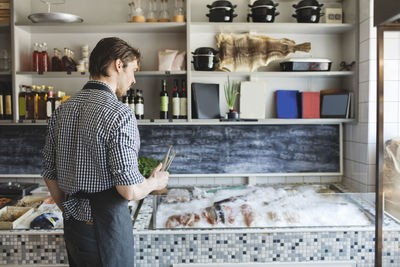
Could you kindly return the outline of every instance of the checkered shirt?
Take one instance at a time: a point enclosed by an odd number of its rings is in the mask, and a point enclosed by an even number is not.
[[[102,191],[118,185],[131,185],[143,182],[144,177],[140,173],[138,169],[138,153],[140,145],[139,133],[135,117],[132,111],[118,99],[114,91],[106,84],[99,81],[89,81],[83,90],[60,105],[49,120],[45,145],[43,152],[43,164],[42,177],[52,180],[57,180],[59,187],[65,194],[70,195],[78,192],[93,193]],[[72,217],[80,221],[93,221],[89,199],[71,197],[63,203],[65,220]]]

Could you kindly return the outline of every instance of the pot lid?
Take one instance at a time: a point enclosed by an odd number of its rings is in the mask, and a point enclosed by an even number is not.
[[[193,53],[195,55],[203,55],[201,56],[210,55],[212,56],[218,53],[219,52],[214,49],[215,48],[208,47],[200,47],[196,49]]]
[[[229,1],[225,0],[217,0],[219,1],[214,1],[211,5],[207,5],[208,8],[222,7],[226,7],[235,8],[238,6],[236,5],[231,5],[233,4]]]
[[[303,0],[301,1],[297,4],[293,5],[294,8],[297,8],[309,6],[314,6],[321,7],[324,5],[322,4],[318,4],[320,3],[316,0]]]
[[[249,5],[250,8],[261,6],[272,6],[272,8],[278,6],[279,4],[280,3],[275,3],[271,0],[258,0],[254,2],[253,5]]]

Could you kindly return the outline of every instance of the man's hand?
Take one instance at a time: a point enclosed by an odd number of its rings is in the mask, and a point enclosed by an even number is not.
[[[160,190],[166,187],[168,183],[169,175],[170,174],[166,171],[162,171],[162,163],[159,163],[153,170],[149,178],[152,179],[154,179],[155,183],[155,189],[153,190]]]

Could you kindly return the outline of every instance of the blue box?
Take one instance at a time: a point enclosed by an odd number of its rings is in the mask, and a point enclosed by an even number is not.
[[[278,90],[275,92],[276,102],[277,118],[299,118],[298,99],[299,90]]]

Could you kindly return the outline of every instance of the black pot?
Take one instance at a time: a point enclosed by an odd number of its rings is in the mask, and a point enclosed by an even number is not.
[[[229,1],[224,0],[214,1],[211,5],[207,5],[207,6],[210,10],[209,14],[206,14],[207,17],[209,17],[209,22],[232,22],[233,18],[237,16],[237,14],[234,14],[234,10],[237,6],[238,5],[234,5]]]
[[[248,23],[250,21],[250,17],[251,17],[253,22],[265,22],[269,23],[274,22],[275,16],[277,16],[281,13],[277,12],[276,11],[276,7],[280,4],[276,3],[275,3],[271,0],[258,0],[253,3],[253,5],[248,5],[251,9],[251,14],[248,14],[247,19]]]
[[[209,22],[232,22],[234,17],[238,16],[236,15],[238,14],[232,14],[234,13],[234,9],[227,8],[223,7],[217,7],[210,9],[210,13],[205,15],[208,17],[209,17]]]
[[[318,4],[320,3],[316,0],[303,0],[298,3],[299,4],[294,4],[293,7],[297,9],[303,7],[308,7],[312,6],[320,8],[324,5],[322,4]]]
[[[324,15],[324,14],[320,12],[322,10],[319,8],[301,8],[296,10],[296,14],[292,16],[296,18],[298,23],[319,23],[320,17]]]
[[[193,56],[193,60],[192,62],[194,65],[194,69],[198,71],[214,71],[218,60],[216,56],[219,52],[214,49],[209,47],[200,47],[195,50],[195,52],[192,52]]]

